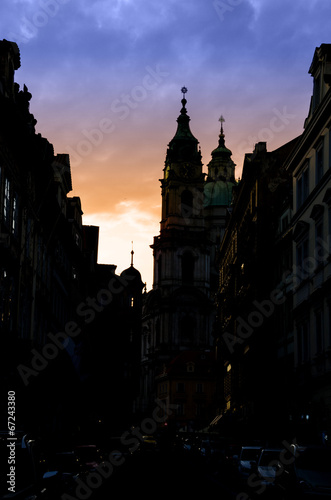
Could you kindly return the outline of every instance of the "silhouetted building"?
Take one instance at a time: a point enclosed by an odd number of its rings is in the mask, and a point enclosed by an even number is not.
[[[304,124],[304,130],[292,153],[285,164],[285,169],[293,173],[293,208],[291,224],[293,243],[293,269],[290,277],[293,291],[294,348],[294,364],[296,376],[296,387],[293,410],[291,417],[296,423],[303,435],[318,436],[324,431],[331,433],[331,310],[330,306],[331,292],[330,284],[331,270],[330,264],[331,218],[331,98],[331,44],[323,44],[316,48],[309,71],[313,79],[313,91],[308,116]]]
[[[136,402],[139,392],[140,358],[142,303],[144,285],[139,272],[133,265],[133,258],[130,267],[117,276],[116,265],[96,264],[89,288],[89,297],[84,301],[80,310],[82,314],[81,322],[83,334],[82,351],[81,356],[85,375],[84,388],[85,414],[84,428],[83,433],[87,436],[99,436],[102,443],[112,435],[119,435],[131,425],[137,418]]]
[[[308,117],[305,122],[303,134],[272,153],[267,152],[265,143],[257,143],[254,153],[245,155],[242,179],[234,194],[231,215],[220,249],[220,285],[218,299],[217,356],[221,373],[220,381],[218,425],[249,437],[297,437],[303,440],[318,439],[324,430],[330,432],[330,378],[331,368],[329,356],[330,342],[330,231],[331,225],[329,196],[331,156],[330,45],[323,44],[316,51],[309,71],[314,79],[314,88]]]
[[[176,133],[167,148],[163,179],[161,180],[162,212],[160,235],[155,237],[152,245],[154,261],[154,273],[153,290],[146,295],[143,310],[141,408],[143,412],[152,411],[157,391],[156,381],[161,373],[169,373],[169,368],[175,359],[180,360],[182,351],[195,352],[197,356],[204,355],[210,360],[209,351],[213,350],[213,326],[215,315],[214,294],[217,289],[217,269],[215,265],[215,254],[225,227],[234,179],[234,164],[231,159],[231,151],[225,147],[223,129],[220,134],[218,147],[212,152],[212,159],[208,166],[208,178],[202,171],[202,161],[198,141],[191,132],[186,107],[187,102],[184,94]],[[182,405],[178,412],[178,419],[171,419],[175,426],[187,427],[189,421],[192,428],[201,424],[201,407],[197,405],[194,419],[192,411]],[[173,392],[169,401],[171,405],[176,398]],[[210,380],[215,375],[210,369]]]
[[[177,407],[176,411],[170,408],[169,415],[166,422],[169,427],[173,428],[172,421],[179,430],[179,431],[190,432],[198,429],[202,429],[206,426],[206,422],[210,422],[211,417],[214,413],[215,393],[216,378],[215,377],[215,358],[214,351],[196,351],[185,350],[180,353],[167,364],[164,364],[163,369],[156,377],[156,390],[157,398],[162,402],[160,406],[166,407],[168,401]]]
[[[284,160],[293,148],[294,141],[272,152],[267,152],[265,143],[258,143],[253,153],[245,155],[242,178],[238,185],[234,190],[231,214],[219,251],[220,282],[217,304],[218,313],[216,326],[217,336],[217,358],[221,383],[219,397],[219,416],[218,425],[235,423],[237,434],[241,433],[260,434],[274,428],[279,417],[279,402],[274,396],[278,392],[279,376],[277,341],[274,325],[278,309],[283,303],[283,290],[275,288],[277,252],[276,241],[279,217],[284,199],[289,193],[290,186],[282,165]]]
[[[36,120],[29,110],[31,96],[26,86],[21,91],[14,81],[14,73],[20,66],[20,56],[17,44],[3,40],[0,44],[0,105],[1,109],[0,132],[0,316],[1,342],[1,386],[3,390],[15,390],[17,394],[17,427],[41,432],[64,433],[76,426],[75,398],[71,394],[77,394],[78,375],[69,352],[62,345],[50,341],[49,335],[64,331],[65,326],[76,319],[75,307],[85,294],[83,234],[80,199],[67,197],[72,188],[69,157],[66,153],[55,155],[52,144],[35,131]],[[1,405],[5,404],[6,398],[2,393]]]
[[[14,73],[20,66],[19,49],[15,43],[4,40],[0,42],[0,326],[1,337],[0,356],[1,417],[7,419],[7,390],[15,391],[17,403],[16,429],[39,434],[58,446],[82,432],[95,433],[111,401],[112,422],[131,418],[136,397],[140,351],[142,292],[143,285],[139,273],[132,265],[118,277],[115,265],[101,265],[97,263],[99,227],[83,225],[81,201],[79,197],[68,197],[72,187],[69,154],[54,154],[53,144],[35,132],[36,120],[29,110],[31,96],[26,86],[21,91],[14,81]],[[7,420],[1,422],[3,430],[7,428]]]

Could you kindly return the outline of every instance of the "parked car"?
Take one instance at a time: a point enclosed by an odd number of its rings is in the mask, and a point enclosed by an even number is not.
[[[261,450],[261,451],[257,465],[257,473],[261,483],[267,486],[271,485],[275,480],[276,475],[279,470],[279,465],[282,449],[278,448],[274,448],[270,449],[266,448]]]
[[[296,447],[293,459],[289,464],[279,463],[280,472],[276,476],[275,483],[275,487],[280,494],[280,498],[285,500],[290,499],[331,499],[331,448],[326,447],[309,446],[305,447]]]
[[[239,476],[242,481],[246,481],[252,473],[257,464],[261,451],[261,447],[257,446],[243,446],[240,451],[240,453],[237,459],[237,464],[237,468]],[[235,456],[234,459],[236,460]]]

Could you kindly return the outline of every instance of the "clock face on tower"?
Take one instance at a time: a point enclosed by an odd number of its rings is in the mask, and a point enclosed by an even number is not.
[[[191,165],[187,163],[182,166],[180,170],[180,173],[183,177],[188,178],[192,177],[194,174],[194,169]]]

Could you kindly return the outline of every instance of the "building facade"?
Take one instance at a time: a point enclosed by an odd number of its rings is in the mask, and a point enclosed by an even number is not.
[[[80,198],[69,194],[72,188],[69,154],[55,154],[51,143],[35,131],[36,120],[29,110],[31,95],[25,85],[22,91],[14,81],[15,72],[20,66],[20,51],[15,43],[3,39],[0,43],[0,329],[1,336],[0,355],[1,418],[6,418],[7,391],[15,391],[17,400],[16,429],[49,439],[58,446],[85,432],[95,433],[101,423],[124,425],[124,416],[131,421],[139,376],[142,295],[143,286],[139,272],[132,265],[120,275],[116,275],[116,265],[101,265],[97,263],[99,228],[95,226],[85,226],[82,220],[83,212]],[[111,415],[105,411],[111,401]],[[2,424],[2,429],[8,428],[6,419]]]
[[[0,71],[0,101],[1,113],[0,136],[0,287],[1,377],[3,390],[15,390],[22,409],[17,416],[17,427],[60,433],[66,416],[69,429],[74,422],[76,413],[70,402],[70,392],[76,389],[79,378],[68,352],[63,348],[53,345],[42,357],[42,351],[49,342],[49,335],[61,332],[66,324],[76,318],[74,306],[85,295],[83,232],[81,202],[78,197],[69,198],[72,185],[69,156],[65,154],[55,154],[52,143],[35,132],[36,120],[29,110],[31,96],[26,86],[21,91],[14,81],[14,73],[20,66],[20,56],[18,45],[3,39],[0,43],[1,62]],[[39,397],[46,386],[48,389],[44,398]],[[54,368],[59,362],[62,368],[56,373]],[[74,411],[67,414],[66,405]],[[3,395],[2,404],[6,401]],[[29,412],[23,410],[29,407]],[[36,364],[31,366],[34,359]]]
[[[218,424],[235,425],[237,435],[247,433],[252,434],[267,431],[266,426],[273,426],[278,416],[278,407],[274,397],[279,377],[276,338],[274,334],[275,319],[279,312],[279,308],[284,302],[282,289],[275,287],[275,272],[274,263],[277,258],[276,239],[279,214],[282,208],[282,202],[289,187],[288,179],[282,167],[282,163],[293,146],[292,142],[275,151],[267,152],[266,143],[258,143],[253,153],[246,154],[240,183],[234,190],[231,214],[219,251],[220,281],[217,303],[216,345],[220,379],[219,392],[219,415]]]
[[[240,425],[244,436],[267,437],[279,433],[279,437],[297,438],[304,440],[318,440],[323,433],[330,432],[330,324],[329,303],[330,215],[329,204],[331,152],[330,139],[331,112],[330,103],[330,45],[322,44],[315,52],[309,71],[314,80],[313,94],[303,133],[275,151],[268,153],[264,143],[257,144],[253,153],[245,156],[242,180],[235,191],[231,215],[220,249],[220,285],[218,299],[217,355],[221,377],[219,395],[220,409],[218,423],[222,425]]]
[[[293,244],[292,248],[293,270],[291,277],[293,293],[294,363],[297,393],[295,412],[295,419],[303,430],[313,435],[319,435],[325,431],[331,432],[331,364],[330,351],[331,347],[330,282],[331,274],[330,259],[331,215],[330,207],[331,177],[331,44],[324,44],[316,48],[309,71],[313,79],[313,93],[307,118],[304,125],[304,130],[295,148],[285,164],[285,169],[293,173],[293,208],[291,224]]]

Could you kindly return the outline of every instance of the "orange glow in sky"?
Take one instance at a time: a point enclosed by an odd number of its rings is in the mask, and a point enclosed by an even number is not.
[[[181,109],[181,87],[187,86],[187,109],[192,133],[200,143],[205,173],[213,149],[217,147],[220,128],[219,117],[223,114],[226,146],[232,151],[232,158],[236,165],[236,178],[240,177],[245,153],[251,152],[258,141],[267,142],[268,151],[275,149],[302,133],[312,91],[312,80],[308,72],[315,48],[323,43],[330,43],[331,4],[329,0],[301,1],[223,0],[219,2],[165,0],[159,3],[152,0],[28,0],[2,0],[0,8],[0,28],[3,38],[17,42],[21,53],[21,66],[15,74],[15,81],[22,87],[25,83],[32,94],[30,110],[37,120],[36,131],[53,143],[55,153],[70,153],[73,189],[69,196],[81,197],[84,224],[100,226],[98,262],[116,264],[118,273],[130,266],[132,242],[134,247],[134,266],[139,270],[149,290],[152,286],[153,261],[150,246],[159,231],[161,196],[160,183],[168,144],[176,132],[176,121]]]

